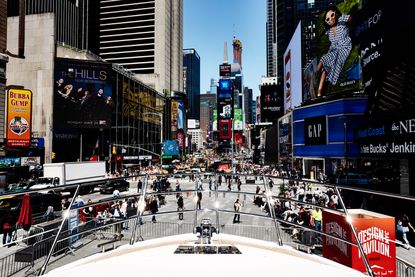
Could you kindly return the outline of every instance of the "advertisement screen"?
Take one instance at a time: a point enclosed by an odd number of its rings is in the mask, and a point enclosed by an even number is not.
[[[89,128],[102,128],[110,126],[112,107],[112,86],[111,73],[112,69],[110,64],[98,62],[57,58],[55,64],[54,112],[54,127]]]
[[[179,142],[176,140],[168,140],[164,141],[163,151],[163,155],[168,156],[179,156],[180,153],[179,148]]]
[[[219,127],[218,125],[219,131],[219,140],[227,140],[232,138],[232,125],[231,120],[219,120]]]
[[[218,91],[217,95],[218,101],[222,99],[232,99],[232,83],[230,79],[220,79],[219,82]]]
[[[214,132],[218,130],[217,123],[218,125],[218,118],[217,109],[213,109],[212,120],[212,131],[214,131]]]
[[[178,108],[179,104],[178,101],[174,100],[172,100],[171,105],[171,131],[175,132],[176,131],[178,130]]]
[[[291,115],[287,115],[283,117],[285,118],[281,118],[278,123],[279,149],[279,153],[280,157],[282,157],[290,155],[292,151],[292,147],[291,126]]]
[[[222,77],[230,77],[231,75],[231,65],[229,64],[221,64],[219,67],[219,76]]]
[[[317,71],[317,60],[318,59],[314,58],[311,63],[308,64],[303,74],[303,101],[306,102],[306,101],[316,99],[317,93],[317,81],[316,77]]]
[[[342,92],[361,92],[360,70],[359,45],[353,41],[352,24],[352,20],[358,9],[360,0],[346,0],[336,6],[331,6],[320,14],[316,25],[317,47],[317,62],[316,82],[318,85],[316,97],[320,97]]]
[[[242,109],[238,108],[234,110],[234,130],[237,131],[243,130],[243,122]]]
[[[292,37],[290,42],[286,50],[283,58],[284,64],[284,114],[292,110],[296,107],[300,105],[302,100],[302,61],[301,38],[301,21],[297,26],[296,30]]]
[[[281,85],[261,85],[261,122],[276,122],[283,114],[283,109],[284,101],[283,103],[284,94],[283,89]]]
[[[219,119],[231,119],[233,114],[232,101],[231,97],[227,99],[223,99],[218,102],[218,113]]]
[[[182,100],[179,100],[178,103],[178,129],[180,130],[184,130],[185,126],[184,124],[185,120],[185,111],[184,104]]]
[[[11,147],[26,147],[30,146],[31,138],[31,133],[32,101],[32,93],[30,90],[20,89],[9,89],[7,92],[7,145]]]

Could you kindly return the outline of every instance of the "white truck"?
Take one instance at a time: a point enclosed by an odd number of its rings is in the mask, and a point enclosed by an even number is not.
[[[50,189],[55,192],[74,192],[76,188],[75,186],[70,188],[63,188],[59,186],[68,185],[84,182],[101,181],[105,182],[106,176],[106,167],[105,162],[68,162],[66,163],[52,163],[43,165],[43,177],[39,178],[38,179],[35,185],[31,186],[30,189]],[[100,182],[96,182],[81,187],[81,194],[85,194],[93,192],[95,187]]]

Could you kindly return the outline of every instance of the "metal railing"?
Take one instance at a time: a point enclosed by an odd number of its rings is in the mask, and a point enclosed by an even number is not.
[[[265,191],[265,196],[270,213],[266,216],[261,215],[240,213],[242,215],[248,215],[267,219],[274,223],[269,226],[231,225],[221,225],[219,219],[219,214],[228,213],[234,214],[234,211],[215,208],[209,210],[216,213],[217,217],[216,227],[223,233],[276,242],[281,245],[293,243],[290,235],[291,230],[298,229],[316,233],[344,241],[343,239],[319,231],[286,221],[276,217],[272,204],[276,200],[285,200],[295,204],[304,204],[325,210],[329,208],[315,203],[306,203],[290,198],[281,197],[278,193],[271,194],[271,189],[267,181],[269,178],[282,180],[282,187],[293,182],[302,182],[303,180],[284,178],[269,175],[265,176],[254,176],[262,178],[262,184]],[[195,218],[194,223],[160,222],[153,224],[139,224],[143,218],[151,216],[150,214],[144,214],[146,196],[175,194],[177,192],[147,192],[149,175],[128,176],[128,178],[145,177],[144,193],[135,193],[120,198],[140,197],[136,215],[123,220],[115,220],[102,225],[96,225],[92,228],[82,230],[73,236],[87,237],[89,235],[99,236],[103,239],[109,239],[114,232],[116,224],[125,224],[131,228],[122,232],[131,236],[130,239],[124,237],[123,241],[129,241],[133,244],[137,239],[150,239],[192,232],[197,223],[197,214],[196,203],[194,208],[181,212],[194,214]],[[67,217],[63,217],[60,227],[54,230],[55,236],[38,242],[31,246],[31,258],[26,260],[20,257],[16,260],[16,253],[0,259],[0,277],[9,276],[29,266],[34,267],[34,262],[46,256],[42,266],[37,274],[41,275],[45,273],[51,257],[63,249],[66,241],[72,237],[65,233],[63,226],[67,223]],[[415,267],[408,262],[398,258],[397,263],[397,270],[398,276],[408,276],[415,277]],[[339,188],[346,190],[350,187],[338,186],[305,180],[307,183],[311,183],[317,186],[331,187],[337,192],[342,212],[347,216],[348,211],[341,197]],[[240,192],[221,190],[216,186],[214,190],[208,193],[214,193],[215,200],[218,201],[218,194],[231,194],[257,195],[246,191]],[[355,232],[354,233],[356,243],[345,241],[350,244],[358,247],[364,259],[366,257]],[[79,209],[114,200],[113,197],[90,204],[84,205]],[[72,198],[71,207],[79,191],[83,184],[70,185],[77,188]],[[209,175],[215,178],[219,175],[228,176],[230,174],[185,174],[195,176]],[[156,215],[178,214],[178,210],[160,212]],[[200,190],[196,184],[194,189],[180,191],[195,194]],[[402,198],[403,196],[377,192],[373,194]],[[365,263],[368,269],[368,274],[374,276],[366,259]],[[414,200],[414,197],[405,197],[406,200]],[[283,228],[280,224],[285,224],[291,227]],[[354,227],[352,223],[348,222],[353,232]],[[246,175],[234,174],[233,175],[246,177]],[[367,190],[359,190],[365,192],[372,192]],[[351,188],[354,192],[359,189]],[[163,176],[154,174],[153,176]]]

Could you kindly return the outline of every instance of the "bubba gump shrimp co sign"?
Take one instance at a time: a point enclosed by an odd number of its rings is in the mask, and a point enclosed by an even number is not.
[[[32,108],[32,91],[25,89],[9,89],[7,92],[7,136],[6,134],[7,141],[7,145],[11,147],[26,147],[30,146],[31,132]]]

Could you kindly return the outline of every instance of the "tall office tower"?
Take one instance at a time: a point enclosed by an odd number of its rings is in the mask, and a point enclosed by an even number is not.
[[[210,89],[209,93],[216,94],[217,90],[217,80],[215,78],[211,78],[210,81]]]
[[[267,0],[267,5],[266,36],[266,52],[267,74],[268,77],[275,77],[277,74],[277,63],[278,63],[276,55],[276,40],[277,38],[276,33],[277,29],[276,22],[277,24],[276,17],[276,4],[277,0]]]
[[[195,49],[183,49],[183,75],[185,79],[184,84],[184,92],[186,93],[188,101],[188,114],[187,118],[192,119],[200,119],[200,57]]]
[[[233,47],[233,63],[238,63],[242,68],[242,42],[234,37],[232,45]]]
[[[302,27],[303,39],[302,37],[303,47],[302,51],[304,52],[302,64],[304,65],[308,64],[313,57],[313,53],[315,53],[316,41],[316,29],[318,17],[330,4],[336,5],[345,0],[321,0],[317,1],[311,0],[304,1],[282,0],[268,0],[268,2],[276,2],[276,11],[274,11],[276,18],[272,21],[276,23],[276,54],[277,70],[276,75],[280,84],[283,80],[283,55],[299,22],[302,21]]]
[[[212,140],[212,136],[209,136],[213,130],[213,109],[216,109],[216,94],[211,93],[207,93],[205,94],[201,94],[200,97],[200,129],[202,133],[203,138],[203,142],[207,136]]]
[[[251,108],[252,114],[252,123],[250,124],[256,124],[256,107],[257,105],[256,100],[252,100],[252,110]]]
[[[100,0],[100,38],[99,53],[106,61],[119,64],[134,73],[138,79],[158,91],[167,93],[171,91],[183,91],[182,51],[183,47],[183,0],[150,0],[146,1],[126,0],[112,1]]]
[[[97,24],[97,18],[99,18],[98,7],[96,1],[80,0],[61,0],[57,1],[45,0],[26,0],[26,15],[49,13],[55,13],[56,29],[55,28],[56,38],[59,43],[65,44],[83,50],[89,50],[98,55],[98,32],[96,32]],[[7,11],[9,16],[19,16],[19,1],[13,0],[8,0],[7,3],[8,8]]]
[[[247,87],[244,87],[244,107],[245,119],[245,123],[252,124],[253,122],[252,108],[253,102],[253,98],[252,100],[253,94],[253,90]]]

